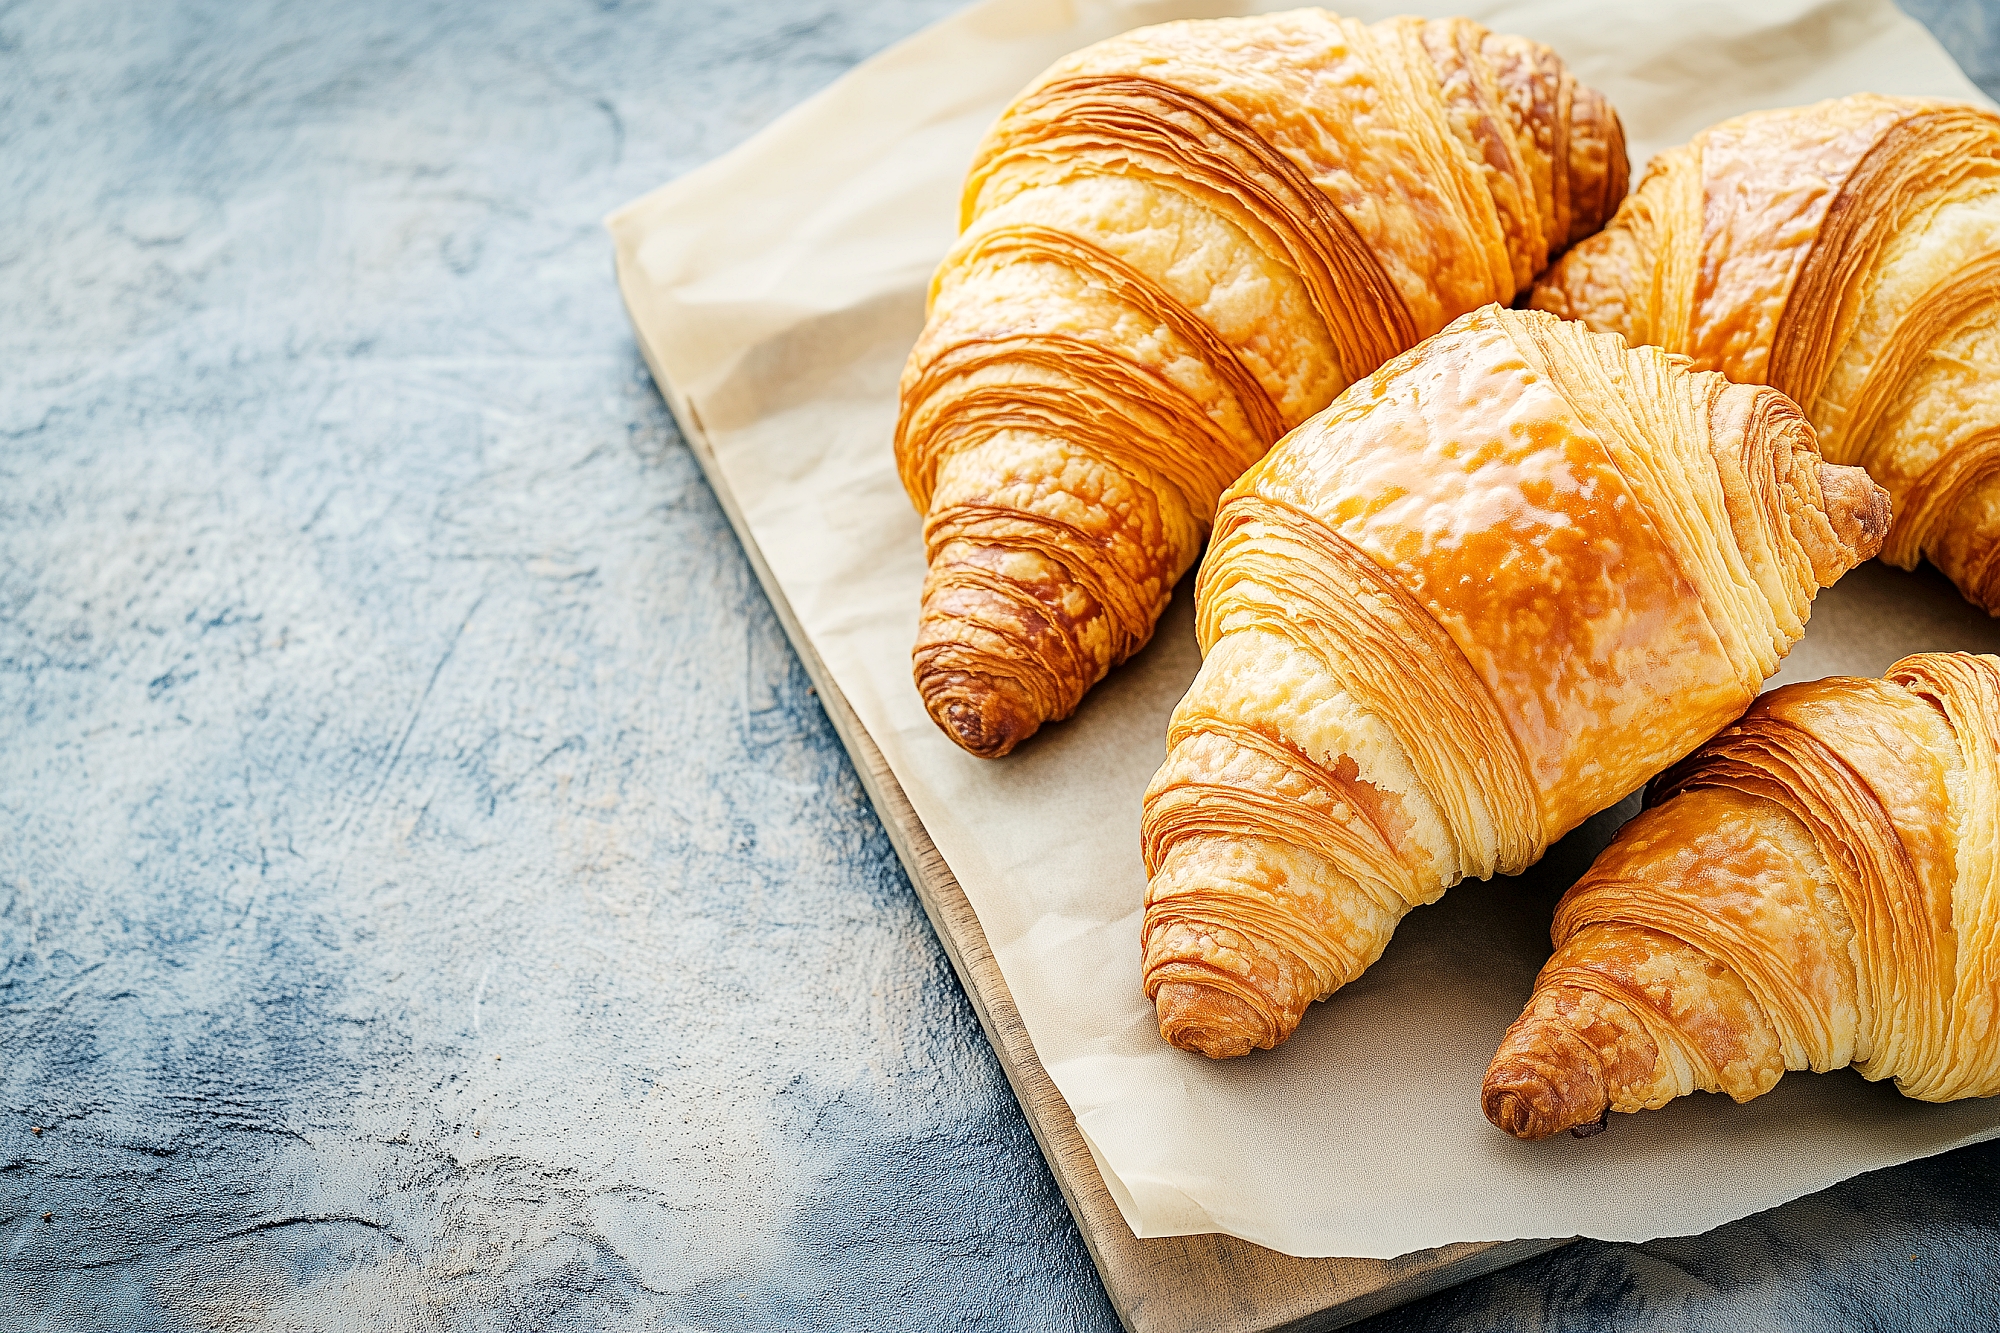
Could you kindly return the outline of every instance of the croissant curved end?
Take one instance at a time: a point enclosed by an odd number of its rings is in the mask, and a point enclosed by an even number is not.
[[[1191,982],[1165,982],[1158,987],[1155,999],[1161,1036],[1175,1046],[1216,1059],[1237,1058],[1256,1048],[1269,1049],[1279,1040],[1276,1025],[1269,1016],[1245,1000],[1219,988]]]
[[[1839,562],[1844,568],[1851,568],[1878,554],[1889,531],[1892,515],[1889,493],[1874,483],[1863,468],[1822,463],[1819,467],[1819,481],[1829,522],[1843,547],[1847,548]]]
[[[1560,1051],[1537,1052],[1531,1037],[1528,1050],[1504,1048],[1491,1064],[1482,1087],[1482,1109],[1491,1124],[1518,1139],[1537,1140],[1577,1127],[1601,1123],[1610,1104],[1600,1062],[1579,1041],[1559,1042]]]
[[[1504,1132],[1519,1139],[1529,1140],[1545,1137],[1556,1131],[1542,1127],[1536,1112],[1537,1099],[1514,1088],[1488,1089],[1483,1091],[1483,1111],[1489,1121]]]
[[[970,753],[981,758],[996,758],[1006,755],[1038,729],[1041,721],[1028,692],[1019,683],[1004,677],[958,671],[927,673],[919,669],[916,682],[929,714],[950,739]]]
[[[1498,1086],[1490,1076],[1482,1092],[1482,1108],[1488,1120],[1501,1130],[1518,1139],[1536,1140],[1552,1136],[1566,1129],[1596,1123],[1604,1116],[1605,1106],[1601,1104],[1595,1112],[1574,1105],[1559,1089],[1534,1074]]]

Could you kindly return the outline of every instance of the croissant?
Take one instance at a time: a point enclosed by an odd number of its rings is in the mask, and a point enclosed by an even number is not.
[[[1143,927],[1144,983],[1167,1041],[1219,1058],[1284,1041],[1309,1005],[1357,976],[1380,955],[1401,916],[1464,877],[1520,872],[1567,830],[1620,799],[1738,715],[1802,632],[1814,594],[1875,550],[1888,524],[1887,497],[1857,469],[1823,465],[1797,407],[1777,392],[1687,370],[1685,361],[1540,314],[1485,307],[1387,365],[1283,441],[1225,495],[1195,592],[1203,667],[1170,721],[1167,757],[1146,793],[1141,835],[1149,878]]]
[[[2000,213],[2000,115],[1952,102],[1864,95],[1726,120],[1654,160],[1643,182],[1606,230],[1571,251],[1534,289],[1532,305],[1686,355],[1699,367],[1779,388],[1804,407],[1829,461],[1863,465],[1892,495],[1896,519],[1881,555],[1904,569],[1928,556],[1973,603],[2000,615]]]
[[[1521,1018],[1509,1029],[1483,1083],[1483,1108],[1493,1124],[1524,1140],[1601,1124],[1607,1112],[1655,1108],[1699,1088],[1744,1101],[1768,1091],[1787,1069],[1828,1070],[1851,1065],[1870,1080],[1893,1078],[1905,1096],[1936,1102],[2000,1092],[2000,694],[2000,658],[1941,652],[1903,658],[1881,680],[1841,676],[1777,689],[1652,787],[1648,808],[1630,822],[1560,903],[1551,933],[1556,947]]]
[[[902,377],[896,455],[901,479],[924,520],[929,564],[912,670],[930,715],[955,742],[978,756],[1004,755],[1045,721],[1067,717],[1094,683],[1148,640],[1176,582],[1198,557],[1221,492],[1280,436],[1386,360],[1481,303],[1513,300],[1557,252],[1602,224],[1625,191],[1627,166],[1618,117],[1545,47],[1461,20],[1360,23],[1314,9],[1272,16],[1176,23],[1138,30],[1062,59],[1008,108],[983,142],[963,190],[961,237],[932,280],[927,324]]]

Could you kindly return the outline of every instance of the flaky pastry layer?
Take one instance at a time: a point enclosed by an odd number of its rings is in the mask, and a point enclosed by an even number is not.
[[[1175,23],[1135,31],[1066,57],[1023,92],[984,140],[965,184],[961,237],[933,279],[927,324],[904,374],[896,446],[901,479],[924,518],[929,568],[912,670],[929,712],[951,738],[976,755],[1003,755],[1045,721],[1068,716],[1096,681],[1148,639],[1175,583],[1197,558],[1222,492],[1279,437],[1384,361],[1478,304],[1512,300],[1556,254],[1603,223],[1626,190],[1626,160],[1617,116],[1545,47],[1461,20],[1355,22],[1316,9],[1252,18]]]
[[[1724,121],[1656,159],[1607,229],[1572,250],[1534,288],[1534,306],[1688,356],[1701,368],[1780,388],[1807,409],[1828,460],[1863,466],[1892,496],[1897,520],[1881,555],[1906,569],[1928,556],[1971,601],[2000,614],[2000,142],[2000,115],[1958,102],[1861,95]]]
[[[1149,881],[1143,939],[1145,984],[1167,1040],[1218,1057],[1282,1042],[1306,1011],[1375,961],[1401,917],[1460,879],[1521,871],[1567,830],[1626,795],[1742,712],[1803,630],[1815,592],[1876,551],[1889,524],[1888,498],[1856,469],[1824,465],[1803,416],[1780,393],[1689,370],[1685,361],[1537,313],[1485,307],[1385,366],[1286,438],[1224,497],[1196,588],[1203,669],[1171,720],[1168,756],[1147,793],[1143,825]]]
[[[1628,824],[1559,905],[1551,935],[1557,948],[1491,1064],[1482,1093],[1489,1120],[1522,1139],[1598,1123],[1607,1112],[1649,1109],[1701,1089],[1744,1101],[1768,1091],[1787,1070],[1853,1068],[1925,1101],[2000,1093],[2000,658],[1928,653],[1899,661],[1881,680],[1839,677],[1777,688],[1652,787],[1648,808]]]

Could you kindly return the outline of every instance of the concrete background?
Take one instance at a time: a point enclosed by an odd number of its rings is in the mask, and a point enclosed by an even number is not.
[[[358,0],[342,5],[83,1],[0,6],[0,1149],[0,1329],[1113,1329],[1116,1321],[1017,1108],[838,744],[635,351],[612,285],[603,212],[709,158],[956,0],[797,0],[793,3]],[[1373,1329],[1957,1328],[1991,1321],[2000,1148],[1981,1148],[1867,1178],[1706,1237],[1636,1247],[1583,1244],[1391,1314]],[[1971,72],[2000,92],[2000,17],[1990,3],[1919,7]]]

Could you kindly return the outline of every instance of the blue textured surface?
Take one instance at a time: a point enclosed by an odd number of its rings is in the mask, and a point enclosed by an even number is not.
[[[155,4],[0,5],[0,812],[0,1328],[1114,1328],[1116,1322],[1004,1081],[838,746],[716,506],[642,370],[612,287],[603,212],[711,156],[954,0],[785,4]],[[1970,1327],[1990,1322],[2000,1149],[1983,1148],[1877,1175],[1704,1238],[1634,1247],[1583,1244],[1392,1314],[1377,1330]],[[1975,74],[2000,67],[1992,9],[1941,6],[1932,20]]]

